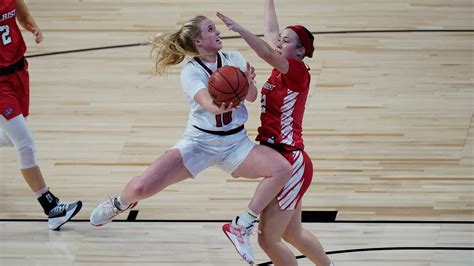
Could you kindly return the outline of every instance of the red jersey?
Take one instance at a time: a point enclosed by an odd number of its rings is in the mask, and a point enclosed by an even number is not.
[[[302,125],[305,106],[309,90],[310,79],[311,77],[308,70],[303,62],[292,59],[288,59],[289,65],[288,74],[283,74],[274,68],[268,80],[264,85],[261,91],[261,125],[258,129],[258,134],[256,140],[282,146],[288,150],[304,149],[302,134]]]
[[[26,51],[26,45],[23,38],[20,30],[16,21],[16,0],[0,0],[0,68],[6,67],[12,65],[20,60],[24,55]]]

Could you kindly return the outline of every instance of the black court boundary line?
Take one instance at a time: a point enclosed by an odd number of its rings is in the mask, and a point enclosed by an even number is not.
[[[328,255],[335,254],[350,253],[361,252],[378,251],[405,250],[452,250],[456,251],[461,250],[474,250],[474,247],[380,247],[378,248],[374,248],[352,249],[341,250],[329,251],[325,253]],[[258,266],[263,266],[272,265],[272,261],[270,261],[262,263],[256,264],[254,265]],[[296,259],[306,258],[306,256],[302,255],[298,256],[296,256]]]
[[[463,250],[474,250],[474,247],[380,247],[376,248],[349,249],[330,251],[326,252],[327,255],[336,254],[361,252],[378,251],[403,250],[452,250],[456,251]],[[474,221],[334,221],[333,223],[391,223],[389,224],[398,223],[406,223],[411,224],[415,223],[422,224],[431,224],[435,223],[442,224],[474,224]],[[229,222],[229,220],[114,220],[113,223],[120,222],[139,222],[176,223],[196,223],[200,222],[211,223],[222,223]],[[0,219],[0,222],[47,222],[47,219]],[[262,263],[256,264],[254,265],[259,266],[265,266],[273,264],[271,261]],[[77,219],[75,220],[71,220],[68,222],[90,222],[86,219]],[[302,255],[297,255],[296,259],[306,258],[306,256]],[[322,223],[328,223],[327,221]]]
[[[474,224],[474,221],[421,221],[399,220],[370,220],[366,221],[360,220],[342,220],[340,221],[334,221],[326,222],[328,221],[316,222],[302,222],[307,224],[312,223],[318,223],[322,224],[327,223],[343,224],[347,223],[362,224]],[[197,219],[199,220],[187,219],[144,219],[142,220],[138,219],[136,220],[113,220],[113,223],[225,223],[230,221],[229,219],[221,220],[219,219],[213,220]],[[0,222],[47,222],[47,219],[9,219],[1,218]],[[89,222],[89,219],[73,219],[68,222]]]
[[[396,30],[359,30],[337,31],[321,31],[319,32],[315,31],[311,33],[318,35],[341,34],[352,34],[375,33],[411,33],[434,32],[448,32],[453,33],[457,32],[462,33],[467,33],[474,32],[474,29],[400,29]],[[24,56],[27,58],[41,57],[46,56],[64,54],[93,51],[111,49],[141,46],[149,45],[149,43],[138,43],[118,45],[99,47],[80,49],[62,51],[54,52],[39,54],[35,54]],[[231,36],[221,37],[221,39],[238,39],[242,37],[239,35],[237,36]],[[263,34],[258,34],[257,37],[263,37]]]
[[[111,46],[97,47],[81,49],[70,50],[54,52],[40,54],[26,55],[25,58],[28,58],[41,57],[53,55],[66,54],[91,51],[103,50],[119,48],[124,48],[131,47],[148,45],[148,43],[133,43],[135,44],[131,44],[115,45]]]

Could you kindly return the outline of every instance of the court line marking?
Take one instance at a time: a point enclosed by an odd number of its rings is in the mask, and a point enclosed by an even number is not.
[[[474,247],[380,247],[376,248],[372,248],[352,249],[338,250],[325,252],[328,255],[334,254],[351,253],[360,252],[377,251],[398,250],[456,250],[454,251],[463,250],[474,250]],[[254,265],[258,266],[263,266],[272,265],[272,261],[270,261],[262,263],[256,264]],[[303,255],[298,255],[300,256],[296,256],[296,259],[300,259],[305,258],[307,257]]]
[[[318,223],[322,224],[326,223],[345,224],[343,223],[366,224],[474,224],[474,221],[421,221],[399,220],[370,220],[366,221],[362,220],[339,220],[334,221],[302,222],[305,223]],[[114,222],[139,223],[225,223],[231,221],[227,219],[223,220],[215,219],[217,220],[183,219],[148,219],[126,220],[120,219],[122,220],[115,220],[111,221]],[[47,222],[47,219],[13,219],[0,218],[0,222]],[[68,222],[89,222],[89,219],[73,219]]]
[[[368,34],[377,33],[406,33],[441,32],[447,32],[452,33],[456,32],[461,33],[470,33],[474,32],[474,29],[400,29],[396,30],[363,30],[341,31],[324,31],[316,32],[311,32],[316,35],[343,34],[357,34],[370,33]],[[47,53],[35,54],[25,56],[26,58],[30,58],[48,56],[54,55],[74,53],[92,51],[111,49],[131,47],[140,46],[145,46],[150,44],[146,42],[138,43],[127,44],[108,46],[87,48],[62,51],[52,52]],[[226,36],[220,38],[222,39],[238,39],[242,37],[239,35],[237,36]],[[263,34],[258,34],[257,37],[263,37]]]

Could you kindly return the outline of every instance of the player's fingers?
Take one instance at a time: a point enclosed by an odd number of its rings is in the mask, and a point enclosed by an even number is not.
[[[220,12],[216,12],[217,17],[218,17],[226,24],[228,24],[229,20],[228,17],[227,17],[221,13]]]
[[[35,40],[35,41],[37,44],[42,42],[43,38],[42,32],[40,30],[36,30],[35,34],[34,32]]]

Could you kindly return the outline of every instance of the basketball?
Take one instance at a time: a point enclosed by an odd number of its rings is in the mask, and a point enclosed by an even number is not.
[[[208,89],[211,96],[215,104],[219,106],[224,102],[226,107],[232,102],[232,107],[239,105],[245,98],[248,92],[249,84],[247,78],[243,72],[238,67],[230,66],[223,66],[225,67],[218,68],[211,76],[208,82]]]

